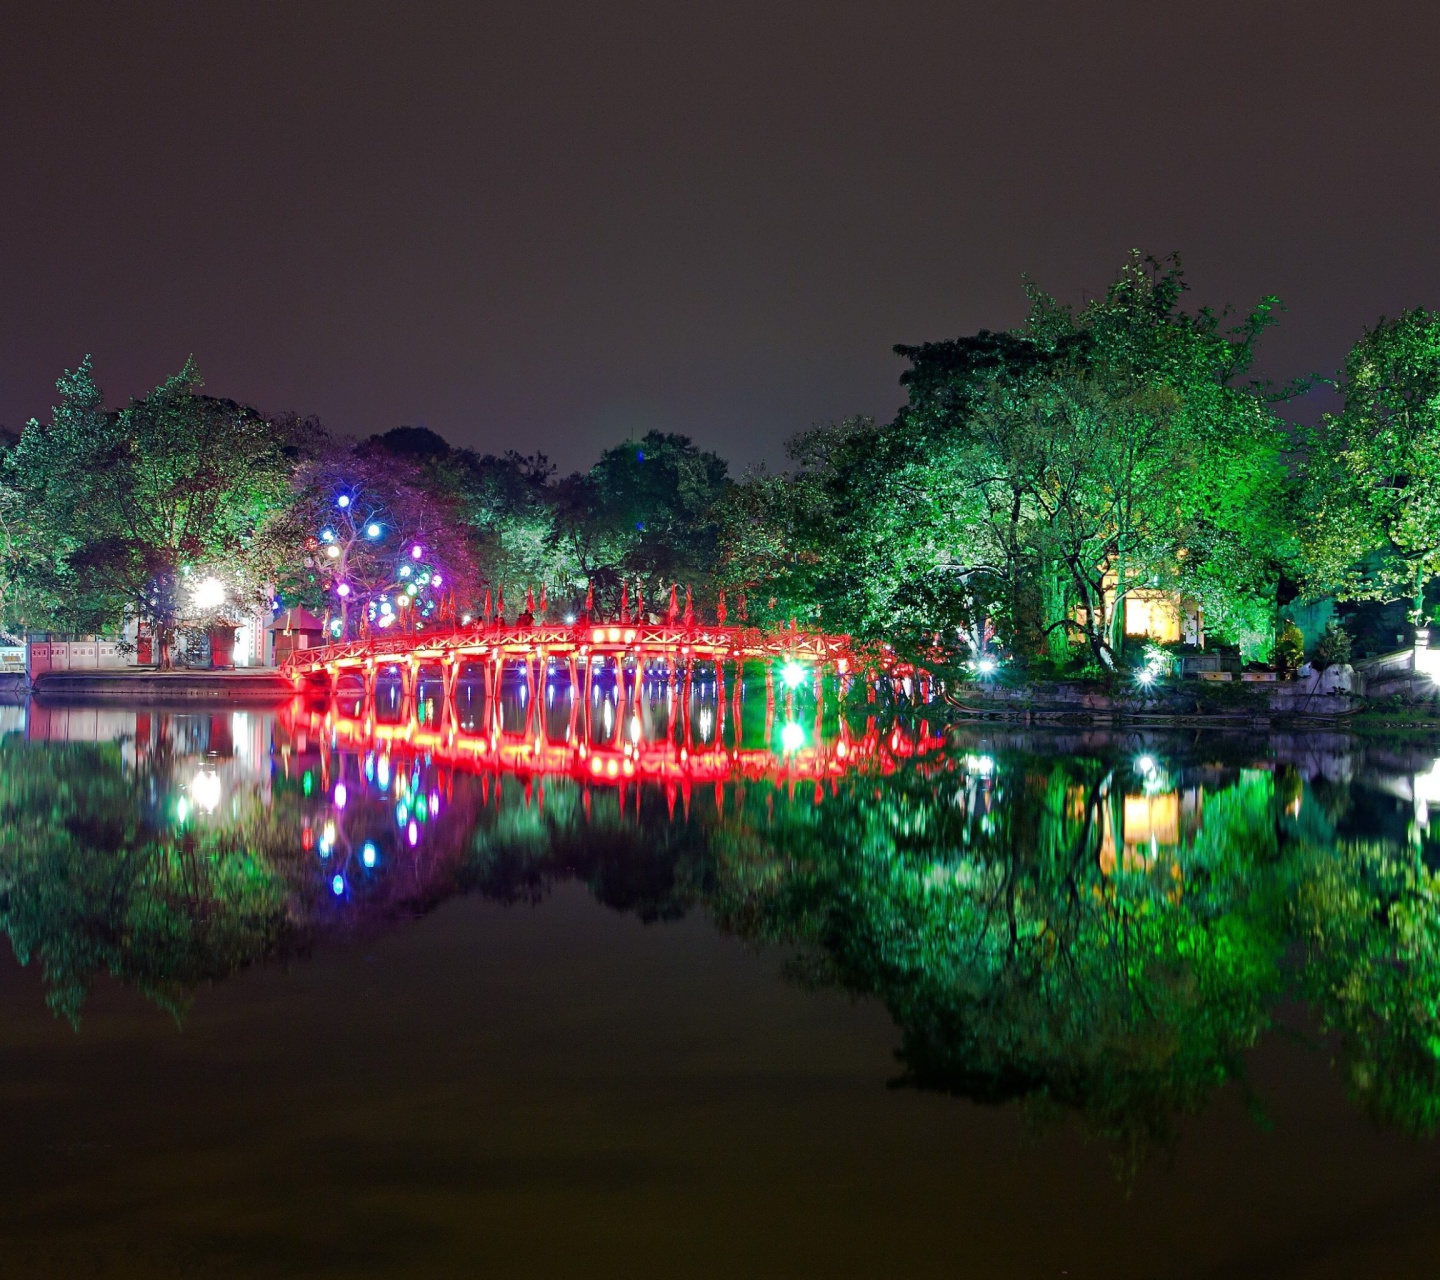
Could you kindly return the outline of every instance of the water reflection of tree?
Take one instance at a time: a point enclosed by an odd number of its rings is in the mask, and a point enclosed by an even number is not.
[[[272,952],[286,931],[286,886],[266,848],[277,845],[285,818],[253,803],[223,828],[200,826],[171,830],[154,824],[155,795],[164,791],[164,777],[125,768],[118,745],[27,745],[12,737],[0,740],[0,923],[23,964],[34,956],[43,968],[49,1005],[75,1022],[95,977],[107,972],[133,984],[177,1014],[191,990]]]
[[[1440,1125],[1440,906],[1419,834],[1350,837],[1346,785],[1310,790],[1287,770],[1204,772],[1204,788],[1105,754],[924,757],[885,776],[853,775],[820,793],[779,780],[688,792],[587,787],[566,779],[428,778],[414,762],[413,795],[446,793],[417,844],[395,825],[396,791],[354,789],[348,807],[278,780],[272,797],[245,792],[211,822],[173,822],[176,762],[162,753],[127,767],[118,748],[0,742],[0,921],[21,959],[42,964],[52,1007],[75,1020],[94,977],[109,972],[178,1012],[196,986],[305,945],[325,927],[385,923],[470,891],[504,902],[537,901],[559,882],[578,878],[600,902],[648,920],[672,919],[699,905],[741,938],[792,947],[797,977],[882,999],[900,1030],[901,1083],[994,1103],[1021,1100],[1038,1119],[1073,1112],[1131,1163],[1228,1081],[1243,1081],[1242,1062],[1284,991],[1299,988],[1332,1031],[1351,1093],[1372,1115],[1416,1133]],[[333,820],[335,843],[321,854],[314,833]],[[379,852],[375,867],[361,869],[365,844]]]
[[[1219,1083],[1239,1073],[1239,1056],[1267,1024],[1283,942],[1250,908],[1269,880],[1276,849],[1267,775],[1253,778],[1212,799],[1202,831],[1189,845],[1105,874],[1102,857],[1119,788],[1115,773],[1100,761],[1027,761],[1004,765],[991,778],[960,774],[939,786],[913,772],[878,786],[861,782],[815,809],[781,808],[772,820],[721,834],[720,917],[747,936],[804,943],[811,978],[882,997],[902,1032],[903,1082],[991,1102],[1025,1097],[1040,1108],[1078,1109],[1096,1129],[1131,1147],[1169,1134],[1174,1114],[1197,1107]]]

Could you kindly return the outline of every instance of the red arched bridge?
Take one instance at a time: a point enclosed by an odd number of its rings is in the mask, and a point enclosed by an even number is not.
[[[746,663],[764,663],[767,681],[773,681],[776,665],[819,677],[833,671],[840,679],[885,677],[906,683],[908,693],[928,700],[931,690],[927,672],[899,660],[887,645],[857,645],[850,637],[810,631],[698,624],[592,623],[567,624],[491,624],[440,632],[387,634],[292,652],[281,666],[299,689],[334,696],[348,683],[362,682],[365,696],[373,699],[381,677],[399,678],[405,697],[414,697],[425,671],[439,672],[448,702],[463,669],[479,670],[490,698],[498,691],[501,674],[509,665],[522,664],[527,672],[537,663],[541,672],[552,662],[566,667],[572,688],[588,697],[596,671],[617,672],[663,662],[670,677],[689,680],[698,663],[710,666],[722,679],[726,665],[736,668],[737,682]]]

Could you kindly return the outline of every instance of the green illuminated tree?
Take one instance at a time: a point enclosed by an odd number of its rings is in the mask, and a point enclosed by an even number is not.
[[[1350,352],[1342,378],[1343,410],[1323,420],[1310,449],[1308,548],[1312,560],[1311,577],[1317,589],[1336,589],[1350,599],[1409,600],[1411,622],[1425,621],[1425,587],[1440,571],[1440,314],[1416,308],[1367,332]]]
[[[612,604],[621,580],[640,580],[652,605],[673,585],[708,586],[715,561],[719,532],[714,509],[728,487],[727,463],[715,453],[700,450],[685,436],[653,432],[606,450],[587,473],[568,478],[557,493],[557,545],[587,580],[595,581]]]
[[[128,611],[152,623],[159,640],[162,664],[167,664],[174,632],[189,608],[182,571],[190,565],[243,566],[260,525],[287,502],[289,481],[300,450],[278,425],[242,404],[200,395],[200,377],[191,362],[147,396],[118,411],[107,411],[87,360],[57,383],[62,396],[47,425],[32,420],[5,461],[7,483],[20,496],[22,594],[31,607],[26,625],[88,630],[117,625]]]

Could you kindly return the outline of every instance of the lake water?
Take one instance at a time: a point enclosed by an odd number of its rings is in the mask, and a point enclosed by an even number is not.
[[[10,1276],[1433,1276],[1440,1262],[1440,879],[1440,767],[1435,750],[1316,734],[1282,738],[942,727],[918,714],[798,691],[671,689],[660,679],[631,694],[600,684],[587,710],[554,685],[534,700],[512,682],[494,709],[478,690],[266,710],[0,707],[0,921],[15,951],[0,963],[0,1275]]]

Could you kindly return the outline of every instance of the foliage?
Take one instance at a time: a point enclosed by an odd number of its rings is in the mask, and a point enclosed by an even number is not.
[[[363,446],[334,446],[296,472],[294,497],[261,532],[276,599],[286,606],[301,605],[338,623],[338,634],[355,635],[390,618],[402,619],[406,626],[440,623],[442,610],[475,611],[478,581],[467,540],[454,536],[459,520],[455,502],[436,492],[421,462]]]
[[[807,614],[865,634],[980,649],[993,629],[1016,653],[1067,661],[1072,640],[1081,642],[1096,665],[1115,668],[1123,637],[1123,596],[1137,587],[1163,587],[1190,595],[1210,611],[1219,639],[1246,637],[1252,650],[1268,648],[1275,583],[1292,550],[1283,432],[1259,389],[1237,385],[1276,306],[1269,298],[1229,330],[1214,312],[1181,310],[1185,283],[1179,264],[1132,257],[1103,297],[1074,312],[1033,288],[1028,320],[1018,331],[896,349],[911,362],[902,379],[910,400],[890,426],[854,421],[809,432],[792,445],[791,502],[772,492],[746,510],[770,524],[747,535],[750,545],[788,547],[784,562],[753,555],[739,566],[750,592],[792,600],[809,592]]]
[[[114,627],[127,612],[153,623],[165,662],[176,627],[201,607],[189,599],[182,571],[191,566],[226,564],[243,579],[258,528],[285,505],[288,482],[300,449],[280,425],[239,404],[200,395],[200,377],[191,362],[145,397],[116,412],[107,411],[87,360],[57,383],[61,398],[47,425],[32,420],[5,460],[6,483],[19,497],[14,525],[16,593],[8,604],[13,620],[23,627],[50,620],[78,632]]]
[[[606,450],[588,473],[573,475],[558,487],[556,510],[556,545],[579,570],[579,581],[595,583],[607,607],[615,607],[623,581],[639,581],[645,596],[654,603],[673,586],[698,585],[708,588],[720,541],[715,509],[728,488],[727,463],[716,454],[698,449],[686,436],[653,432]]]
[[[1368,330],[1348,355],[1342,382],[1343,410],[1323,419],[1309,453],[1308,518],[1305,529],[1314,590],[1336,590],[1346,599],[1409,600],[1411,622],[1423,623],[1425,586],[1440,570],[1440,314],[1418,308]]]
[[[1299,627],[1293,622],[1287,622],[1281,634],[1278,644],[1278,658],[1284,668],[1292,671],[1299,667],[1304,658],[1304,637]]]
[[[1329,667],[1348,664],[1351,657],[1351,638],[1347,630],[1337,622],[1333,620],[1318,640],[1312,651],[1310,660],[1313,667],[1318,670],[1323,670]]]

